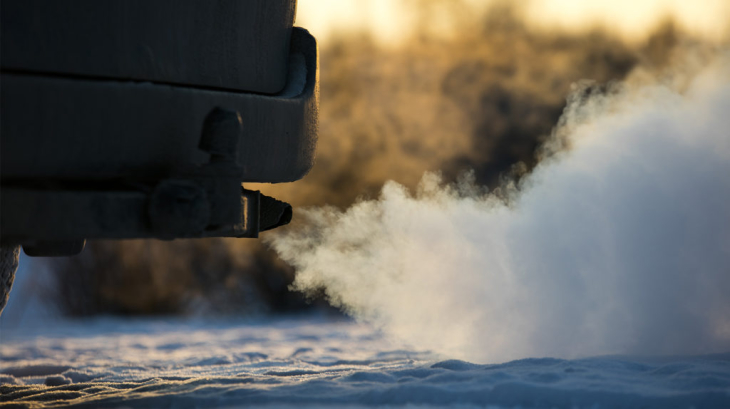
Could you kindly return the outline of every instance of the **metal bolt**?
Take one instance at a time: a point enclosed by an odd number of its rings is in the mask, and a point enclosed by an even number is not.
[[[151,196],[148,207],[148,212],[153,230],[162,238],[189,237],[201,236],[210,219],[210,206],[205,189],[192,182],[180,180],[166,180],[158,184]]]

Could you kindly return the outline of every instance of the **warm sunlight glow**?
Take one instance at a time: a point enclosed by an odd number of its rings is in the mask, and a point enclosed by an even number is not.
[[[711,39],[717,39],[727,36],[730,17],[730,2],[723,0],[621,0],[599,1],[564,0],[533,0],[525,10],[527,19],[534,24],[549,27],[556,27],[572,30],[588,29],[596,24],[612,31],[616,31],[630,38],[641,37],[667,18],[672,18],[684,29],[694,34]]]
[[[321,42],[327,42],[334,36],[348,33],[369,32],[382,45],[399,45],[412,36],[418,27],[418,17],[424,17],[428,34],[449,35],[460,29],[469,29],[468,20],[477,18],[485,9],[500,4],[521,5],[525,20],[537,27],[573,31],[583,31],[598,26],[618,33],[627,39],[640,39],[670,16],[682,28],[693,34],[712,40],[726,40],[730,35],[730,2],[723,0],[612,0],[608,1],[562,0],[526,0],[503,3],[497,0],[463,0],[461,8],[453,7],[454,3],[435,0],[300,0],[298,7],[297,24],[309,28]]]

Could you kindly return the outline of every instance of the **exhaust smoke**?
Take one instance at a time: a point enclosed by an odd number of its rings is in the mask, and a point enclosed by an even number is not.
[[[541,161],[529,175],[487,193],[467,176],[455,184],[443,184],[438,174],[426,173],[414,195],[396,182],[386,183],[378,200],[362,200],[343,212],[331,206],[298,211],[304,225],[268,237],[269,243],[297,272],[293,288],[308,293],[324,291],[330,302],[354,316],[415,347],[474,362],[496,362],[532,356],[572,357],[605,354],[698,354],[730,350],[730,58],[725,55],[703,70],[675,70],[674,75],[651,81],[639,72],[623,83],[605,87],[579,86],[569,99],[563,117],[541,152]]]

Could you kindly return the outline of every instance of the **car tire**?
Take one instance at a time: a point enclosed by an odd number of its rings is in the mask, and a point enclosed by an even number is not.
[[[0,246],[0,315],[7,304],[10,292],[18,265],[20,252],[20,246]]]

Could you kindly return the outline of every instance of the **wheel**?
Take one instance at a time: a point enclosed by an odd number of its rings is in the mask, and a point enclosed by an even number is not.
[[[0,314],[1,314],[8,301],[10,291],[13,283],[19,260],[20,246],[0,246]]]

